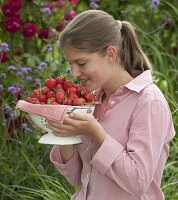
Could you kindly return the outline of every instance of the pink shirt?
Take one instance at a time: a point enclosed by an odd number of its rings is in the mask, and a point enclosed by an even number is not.
[[[106,134],[103,144],[99,147],[88,136],[82,135],[83,144],[76,145],[76,151],[73,157],[64,165],[59,154],[59,146],[53,146],[51,153],[51,160],[60,173],[65,176],[72,185],[81,187],[80,191],[71,197],[72,200],[157,200],[164,200],[164,195],[160,188],[161,179],[165,163],[168,157],[169,143],[175,135],[170,109],[163,95],[156,85],[152,81],[151,71],[147,70],[124,86],[120,87],[114,94],[110,96],[108,109],[102,118],[98,120],[105,130]],[[99,89],[97,92],[97,100],[100,101],[104,90]]]

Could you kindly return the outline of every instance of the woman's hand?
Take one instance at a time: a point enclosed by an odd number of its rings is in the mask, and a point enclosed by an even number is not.
[[[72,136],[81,135],[87,135],[93,138],[97,143],[102,144],[103,140],[104,142],[105,133],[104,129],[102,127],[97,121],[92,114],[83,114],[73,113],[69,115],[71,116],[69,117],[64,119],[63,123],[61,124],[51,121],[48,120],[48,126],[51,130],[52,129],[54,135],[62,137]]]

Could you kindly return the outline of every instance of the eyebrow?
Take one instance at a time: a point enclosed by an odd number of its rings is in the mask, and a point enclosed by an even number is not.
[[[88,59],[85,57],[81,57],[83,58],[80,58],[73,60],[70,62],[68,60],[69,63],[74,62],[83,61]]]

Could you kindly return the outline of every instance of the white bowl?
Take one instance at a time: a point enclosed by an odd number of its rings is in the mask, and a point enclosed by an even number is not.
[[[62,105],[52,105],[42,104],[44,105],[38,104],[34,104],[27,102],[23,100],[20,100],[17,102],[16,109],[18,109],[28,113],[31,119],[38,127],[47,132],[47,134],[43,135],[38,142],[44,144],[62,145],[66,145],[82,143],[82,139],[78,136],[68,137],[59,137],[52,134],[52,130],[47,127],[47,119],[52,120],[53,120],[59,123],[63,123],[64,118],[69,117],[70,112],[71,113],[80,113],[85,114],[83,113],[93,114],[95,109],[95,105],[76,106]]]
[[[83,142],[79,136],[61,137],[56,136],[53,134],[51,129],[47,127],[48,122],[47,122],[46,118],[42,117],[38,115],[29,113],[29,115],[31,119],[38,127],[47,132],[47,134],[43,135],[38,142],[44,144],[68,145],[73,144],[78,144]],[[84,113],[93,114],[95,107],[96,106],[92,105],[90,106],[71,106],[67,107],[67,111],[65,114],[64,118],[69,117],[69,114],[72,113]]]

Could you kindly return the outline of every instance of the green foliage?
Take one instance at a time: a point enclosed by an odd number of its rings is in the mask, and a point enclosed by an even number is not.
[[[14,85],[22,89],[21,98],[25,98],[36,86],[34,82],[27,82],[26,79],[30,75],[33,79],[39,79],[43,85],[45,79],[59,75],[67,76],[65,71],[68,65],[63,56],[62,52],[57,43],[57,39],[61,32],[59,32],[44,40],[38,39],[38,33],[30,39],[23,37],[21,30],[15,34],[6,33],[4,28],[0,28],[0,44],[4,42],[9,43],[8,61],[0,64],[0,75],[5,73],[8,78],[2,79],[1,77],[0,82],[4,87],[3,91],[0,91],[0,145],[0,199],[10,200],[11,199],[19,200],[34,199],[67,200],[76,190],[56,171],[50,162],[49,158],[49,154],[51,146],[37,144],[40,134],[34,131],[25,134],[21,124],[26,123],[25,117],[22,113],[14,112],[14,108],[18,99],[17,96],[12,95],[7,91],[9,86]],[[167,0],[160,0],[160,4],[156,9],[150,10],[151,0],[144,1],[140,0],[131,1],[127,0],[102,0],[100,3],[100,9],[107,11],[117,19],[130,21],[135,26],[138,38],[144,50],[151,61],[153,66],[153,71],[157,85],[162,91],[166,97],[171,108],[175,129],[178,134],[178,73],[178,54],[177,50],[178,46],[178,26],[178,13],[177,0],[165,1]],[[38,31],[42,29],[50,29],[52,31],[58,23],[63,21],[65,15],[69,10],[74,9],[79,13],[90,8],[88,0],[81,0],[77,6],[70,4],[68,0],[65,1],[65,7],[61,8],[53,15],[43,15],[40,11],[44,6],[45,1],[38,0],[34,0],[30,3],[25,0],[23,8],[20,13],[20,17],[22,18],[24,23],[28,22],[32,22],[38,25]],[[177,159],[178,155],[178,135],[171,142],[169,159],[166,164],[161,185],[166,200],[178,200],[178,195],[177,189],[178,185],[178,163]],[[7,68],[11,65],[17,66],[17,71],[24,67],[32,68],[32,71],[23,76],[17,76],[16,72],[10,72]],[[7,118],[4,108],[12,108],[12,116]],[[47,66],[44,70],[40,71],[37,68],[42,62],[46,62]],[[4,27],[4,17],[0,11],[0,26]],[[52,45],[53,51],[49,53],[46,49],[47,44]],[[0,7],[8,1],[0,0]],[[19,55],[16,51],[20,51]]]

